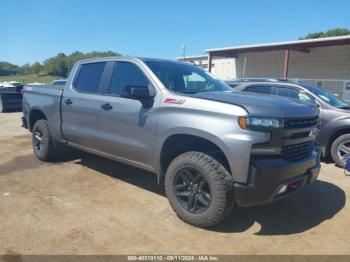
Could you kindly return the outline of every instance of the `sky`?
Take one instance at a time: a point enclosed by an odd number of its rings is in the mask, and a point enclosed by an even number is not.
[[[350,28],[350,1],[346,0],[319,1],[309,0],[276,0],[255,1],[215,0],[211,1],[199,0],[93,0],[0,0],[0,61],[6,61],[20,65],[27,63],[41,62],[61,52],[69,54],[75,51],[89,52],[93,50],[100,51],[111,50],[126,55],[174,59],[181,55],[181,46],[186,45],[186,55],[195,55],[204,53],[204,49],[217,48],[238,45],[294,40],[311,32],[317,32],[337,27]]]

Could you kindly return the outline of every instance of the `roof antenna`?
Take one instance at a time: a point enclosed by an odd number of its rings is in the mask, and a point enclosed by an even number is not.
[[[181,55],[180,56],[182,57],[182,61],[186,60],[185,59],[186,51],[186,47],[187,46],[183,45],[180,50],[181,50]]]

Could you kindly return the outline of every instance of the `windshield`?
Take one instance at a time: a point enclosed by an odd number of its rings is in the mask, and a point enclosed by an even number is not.
[[[208,73],[201,69],[197,67],[190,64],[171,62],[167,62],[147,61],[145,62],[160,80],[166,88],[175,92],[186,93],[192,94],[202,92],[214,92],[231,91],[230,87],[225,84],[219,80],[216,79]]]
[[[340,108],[350,108],[350,105],[344,101],[332,94],[325,90],[315,86],[306,84],[301,85],[303,86],[309,90],[311,92],[329,104],[335,107]]]

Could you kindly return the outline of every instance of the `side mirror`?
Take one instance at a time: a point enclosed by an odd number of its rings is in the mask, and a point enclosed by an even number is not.
[[[151,97],[147,87],[131,87],[130,90],[130,95],[135,98],[142,99],[146,99]]]
[[[317,108],[322,108],[321,103],[316,99],[314,99],[314,104],[315,104]]]
[[[311,104],[318,108],[321,108],[321,105],[319,101],[315,99],[311,101]]]
[[[144,108],[148,108],[152,107],[154,102],[154,98],[150,93],[148,87],[144,86],[126,86],[122,92],[122,97],[138,100],[141,102]]]

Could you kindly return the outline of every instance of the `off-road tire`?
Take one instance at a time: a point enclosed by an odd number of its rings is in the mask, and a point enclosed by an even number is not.
[[[350,134],[345,134],[340,136],[332,143],[331,150],[331,155],[333,160],[336,164],[338,166],[342,168],[344,168],[346,163],[339,157],[338,152],[338,147],[344,142],[348,140],[349,142],[350,140]]]
[[[35,155],[39,160],[47,162],[51,162],[57,159],[60,155],[61,149],[57,146],[55,146],[51,133],[49,128],[48,121],[43,119],[39,119],[41,120],[36,121],[32,130],[32,142],[33,150]],[[37,146],[37,141],[35,137],[38,132],[41,134],[42,143],[40,149]]]
[[[178,156],[170,163],[165,176],[165,189],[167,197],[172,208],[178,217],[184,221],[195,226],[205,228],[211,227],[219,223],[229,215],[234,205],[234,201],[232,187],[232,176],[224,167],[224,166],[212,157],[201,152],[191,151],[182,154]],[[177,173],[184,168],[191,168],[199,171],[207,181],[211,192],[211,202],[207,210],[202,213],[198,214],[191,213],[182,206],[178,200],[174,187],[174,180]]]

